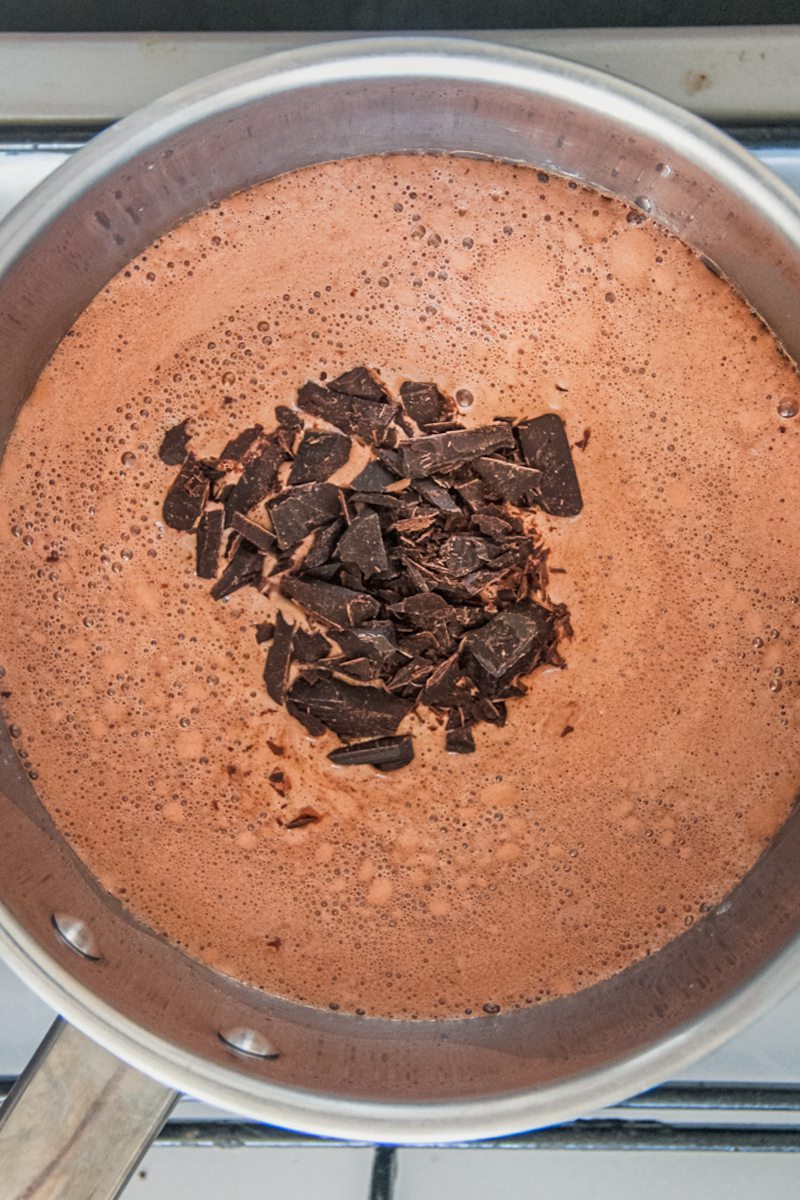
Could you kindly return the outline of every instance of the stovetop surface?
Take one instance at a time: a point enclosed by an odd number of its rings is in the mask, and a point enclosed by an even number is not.
[[[716,1108],[697,1108],[698,1089],[663,1094],[664,1108],[620,1109],[596,1117],[627,1121],[633,1133],[616,1150],[614,1137],[596,1140],[604,1148],[588,1153],[561,1137],[522,1154],[488,1149],[404,1149],[398,1153],[394,1200],[423,1200],[457,1195],[460,1200],[483,1200],[491,1189],[502,1189],[504,1200],[528,1200],[557,1188],[561,1195],[638,1200],[645,1191],[649,1200],[672,1200],[674,1196],[750,1200],[757,1189],[761,1200],[800,1194],[800,1159],[782,1150],[800,1150],[800,987],[758,1021],[684,1073],[682,1082],[727,1085],[769,1085],[760,1102],[757,1092],[714,1091]],[[297,1146],[240,1146],[234,1150],[212,1145],[191,1150],[162,1145],[152,1148],[124,1195],[132,1200],[175,1200],[224,1196],[228,1200],[283,1196],[295,1200],[389,1196],[380,1179],[373,1176],[373,1153],[370,1149]],[[0,218],[84,141],[87,135],[51,125],[24,129],[8,121],[3,126],[0,106]],[[0,1077],[12,1078],[24,1067],[55,1015],[0,963]],[[751,150],[800,194],[800,120],[759,131],[752,127],[736,130]],[[220,1112],[187,1098],[176,1109],[177,1120],[192,1123],[192,1142],[198,1142],[198,1130],[209,1129],[208,1142],[218,1142]],[[678,1131],[678,1137],[661,1136],[666,1128]],[[789,1085],[789,1091],[778,1094],[777,1085]],[[641,1124],[660,1120],[668,1125]]]

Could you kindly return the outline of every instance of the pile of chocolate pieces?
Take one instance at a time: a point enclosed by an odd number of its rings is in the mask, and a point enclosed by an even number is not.
[[[557,644],[571,633],[567,610],[547,600],[547,552],[536,529],[535,509],[560,517],[577,515],[583,502],[563,422],[552,412],[525,421],[498,418],[484,427],[466,428],[457,417],[457,406],[432,383],[405,382],[393,399],[375,372],[360,366],[327,383],[307,382],[298,392],[296,406],[276,409],[277,427],[268,432],[257,424],[230,440],[217,459],[200,459],[192,452],[190,420],[167,431],[159,452],[166,465],[181,466],[162,507],[166,525],[195,535],[197,576],[214,581],[210,596],[219,601],[243,586],[282,594],[306,615],[309,628],[282,615],[256,627],[257,641],[269,644],[263,676],[269,696],[318,737],[329,729],[343,742],[328,757],[340,765],[368,764],[386,771],[407,765],[414,756],[412,734],[396,732],[406,716],[422,705],[444,725],[446,750],[463,754],[475,750],[473,730],[478,723],[505,724],[508,702],[526,692],[521,678],[542,664],[563,665]],[[332,476],[345,477],[353,441],[369,448],[369,460],[346,484],[329,482]],[[314,419],[307,429],[301,412]]]

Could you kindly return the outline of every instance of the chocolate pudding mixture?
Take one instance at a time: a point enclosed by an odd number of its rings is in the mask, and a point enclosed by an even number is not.
[[[728,286],[677,240],[616,202],[534,170],[466,159],[406,156],[330,163],[276,179],[199,214],[149,248],[95,299],[58,348],[21,413],[0,469],[2,706],[24,764],[55,821],[104,887],[147,924],[212,967],[269,991],[310,1004],[396,1017],[448,1017],[522,1006],[588,986],[654,951],[700,919],[750,868],[788,814],[800,782],[800,562],[799,379],[771,335]],[[400,728],[414,734],[415,759],[394,772],[330,762],[335,735],[313,736],[266,693],[256,627],[282,612],[317,628],[284,598],[246,586],[219,602],[196,574],[194,536],[164,526],[161,506],[177,471],[157,457],[165,430],[190,417],[195,453],[216,456],[229,438],[257,422],[274,429],[276,405],[294,405],[299,386],[366,363],[396,396],[404,380],[431,380],[454,398],[467,428],[554,411],[565,420],[585,506],[574,518],[534,511],[538,534],[549,550],[549,602],[567,605],[574,634],[559,645],[566,666],[544,664],[526,678],[527,695],[509,701],[506,725],[476,725],[474,754],[450,754],[431,710],[416,710]],[[330,428],[305,414],[306,430]]]

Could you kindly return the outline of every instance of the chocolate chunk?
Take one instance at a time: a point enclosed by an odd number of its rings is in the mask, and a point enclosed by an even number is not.
[[[264,680],[268,694],[277,704],[283,704],[288,683],[295,629],[294,625],[286,621],[280,612],[276,615],[275,632],[268,652],[264,669]]]
[[[293,655],[296,661],[303,663],[314,663],[327,657],[331,649],[330,643],[322,634],[309,632],[301,628],[295,628]]]
[[[363,398],[353,394],[331,390],[309,381],[298,391],[298,404],[303,410],[323,419],[345,433],[355,436],[366,442],[378,445],[392,421],[395,411],[391,405],[377,402],[373,399]]]
[[[406,382],[401,385],[400,392],[406,412],[419,427],[426,432],[429,425],[448,421],[454,416],[456,411],[454,402],[443,395],[434,383]]]
[[[222,574],[211,590],[212,599],[218,600],[227,596],[244,586],[253,585],[257,586],[261,582],[263,555],[242,541]]]
[[[304,421],[296,411],[284,405],[277,405],[275,411],[275,415],[280,427],[292,435],[297,435],[304,427]]]
[[[397,482],[397,476],[379,461],[371,459],[363,469],[353,479],[350,486],[357,492],[383,492],[387,486]]]
[[[505,424],[497,424],[480,428],[441,433],[409,440],[399,446],[404,473],[413,478],[423,478],[442,471],[449,471],[465,463],[503,448],[513,448],[515,444],[513,430]]]
[[[296,454],[288,480],[289,485],[296,485],[327,480],[332,474],[346,463],[349,457],[351,445],[351,439],[340,433],[310,431],[305,433]]]
[[[420,657],[415,657],[406,662],[391,678],[386,684],[387,690],[409,696],[413,696],[419,691],[434,669],[434,663]]]
[[[391,526],[399,533],[416,533],[430,528],[438,518],[437,510],[426,509],[421,506],[412,516],[395,520]]]
[[[530,601],[524,601],[496,614],[485,626],[467,633],[462,644],[462,665],[483,696],[494,698],[517,676],[527,672],[540,663],[555,642],[554,615],[542,606]]]
[[[421,696],[422,703],[431,707],[449,708],[460,705],[469,699],[469,695],[459,683],[464,673],[459,661],[459,653],[455,653],[438,664],[427,680]]]
[[[334,520],[341,513],[339,489],[328,483],[311,483],[288,489],[280,494],[267,505],[279,547],[285,549],[300,542],[313,530]]]
[[[270,531],[249,518],[238,512],[234,512],[231,522],[231,527],[235,532],[240,534],[253,546],[264,553],[273,552],[275,545],[275,538]]]
[[[208,510],[201,518],[197,528],[196,539],[196,573],[198,577],[206,579],[214,579],[217,573],[224,528],[224,513],[222,508]]]
[[[380,520],[374,511],[367,509],[353,519],[349,527],[339,541],[336,552],[340,561],[356,566],[365,578],[388,571],[389,565],[381,530]]]
[[[310,808],[303,808],[296,815],[285,821],[279,820],[279,824],[283,824],[284,828],[291,830],[301,829],[313,824],[317,824],[322,818],[321,814]]]
[[[188,453],[189,434],[188,429],[188,419],[185,420],[169,429],[163,437],[158,453],[162,462],[170,466],[178,466],[182,464]]]
[[[394,624],[389,621],[374,621],[361,626],[341,631],[333,632],[332,636],[345,654],[353,658],[365,656],[380,664],[393,655],[397,646],[397,642]]]
[[[321,737],[326,731],[326,726],[314,716],[303,708],[294,704],[288,696],[285,703],[286,711],[303,725],[312,737]]]
[[[219,465],[227,470],[231,470],[243,464],[249,454],[259,448],[257,444],[263,433],[263,427],[258,424],[244,430],[229,441],[224,448],[219,458]]]
[[[538,504],[549,514],[557,516],[574,516],[581,512],[583,505],[581,493],[564,424],[561,418],[555,413],[547,413],[539,417],[521,423],[517,428],[520,446],[526,463],[541,472],[541,479],[538,485],[536,499]]]
[[[336,628],[342,629],[358,625],[377,616],[379,609],[379,603],[369,595],[344,587],[317,580],[286,575],[280,582],[280,591],[311,615]]]
[[[396,450],[378,447],[374,451],[375,457],[390,471],[398,478],[403,478],[404,474],[401,457],[400,453]]]
[[[314,536],[314,540],[303,561],[304,570],[319,567],[326,563],[332,555],[335,546],[345,527],[344,519],[338,519],[330,524],[318,529]],[[339,568],[335,564],[333,574]]]
[[[403,507],[403,501],[395,495],[385,492],[372,493],[364,492],[354,492],[349,495],[349,504],[354,507],[366,505],[379,508],[396,510]]]
[[[370,659],[362,657],[355,659],[343,660],[339,659],[330,661],[329,665],[338,673],[342,673],[352,678],[362,681],[371,681],[378,678],[380,674],[378,665]]]
[[[294,708],[309,715],[342,738],[377,737],[394,733],[400,723],[413,707],[410,702],[386,692],[383,688],[367,685],[360,686],[349,684],[331,675],[310,679],[303,675],[293,683],[287,694]]]
[[[442,596],[434,592],[428,592],[411,596],[401,602],[391,606],[391,611],[398,616],[406,619],[412,626],[423,629],[433,629],[436,625],[449,623],[459,624],[457,611],[453,609]]]
[[[464,754],[473,753],[475,749],[474,737],[471,729],[467,727],[459,728],[448,730],[445,735],[445,744],[446,750],[452,753]]]
[[[397,735],[378,738],[337,748],[328,754],[329,760],[340,766],[371,765],[386,771],[397,769],[409,764],[414,759],[413,740],[410,735]]]
[[[257,625],[256,630],[256,640],[258,644],[263,644],[271,640],[275,632],[275,624],[272,622],[262,622]]]
[[[478,568],[491,557],[484,539],[466,534],[453,534],[442,545],[439,552],[439,558],[445,571],[453,578],[457,579],[467,575]]]
[[[234,511],[246,514],[270,495],[276,487],[279,467],[286,457],[285,451],[275,440],[268,438],[248,463],[226,502],[226,523],[230,525]]]
[[[479,474],[484,481],[488,493],[514,505],[519,505],[530,498],[536,491],[541,480],[541,472],[533,468],[492,458],[485,457],[477,460],[475,466]]]
[[[166,524],[172,528],[182,531],[191,530],[200,519],[209,497],[210,482],[201,464],[193,455],[189,454],[184,461],[178,474],[168,492],[163,505],[163,517]]]
[[[374,373],[366,367],[362,366],[354,368],[338,377],[329,383],[328,387],[333,391],[353,397],[371,401],[384,402],[388,399],[388,393]]]
[[[497,543],[502,543],[512,532],[512,526],[508,521],[484,512],[480,512],[473,515],[471,525],[490,538],[494,539]]]
[[[461,512],[460,507],[450,491],[431,479],[420,479],[414,481],[413,487],[418,494],[431,505],[445,513],[457,514]]]

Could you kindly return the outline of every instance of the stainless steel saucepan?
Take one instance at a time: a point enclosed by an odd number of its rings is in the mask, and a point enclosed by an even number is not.
[[[46,815],[2,728],[0,732],[0,952],[21,977],[63,1016],[7,1104],[0,1130],[0,1195],[79,1199],[115,1195],[180,1090],[256,1119],[322,1134],[419,1144],[498,1135],[577,1116],[661,1081],[722,1041],[800,980],[800,815],[794,815],[769,850],[723,904],[662,950],[604,983],[533,1009],[468,1021],[403,1022],[327,1013],[265,996],[212,972],[131,919],[89,876]],[[397,38],[340,43],[285,53],[223,72],[163,98],[98,137],[30,195],[6,221],[0,234],[0,446],[44,363],[80,311],[128,260],[191,213],[235,191],[311,163],[349,156],[417,150],[488,156],[549,168],[623,198],[676,232],[722,270],[775,331],[793,357],[800,360],[800,206],[789,190],[730,139],[675,106],[591,69],[539,55],[475,42],[432,38]]]

